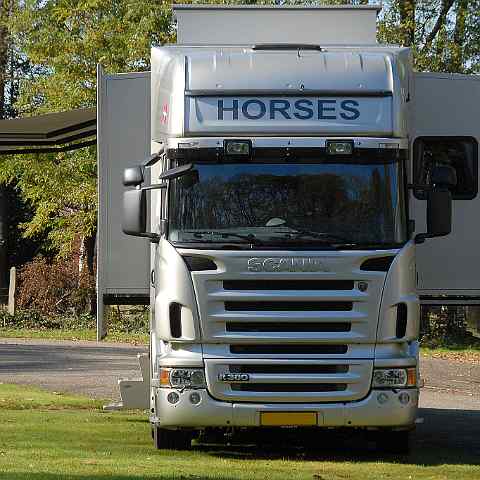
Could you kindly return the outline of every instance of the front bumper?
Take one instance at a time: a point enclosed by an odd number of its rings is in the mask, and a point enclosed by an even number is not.
[[[418,404],[418,389],[372,390],[367,397],[359,401],[344,403],[306,404],[294,404],[232,403],[218,401],[212,398],[206,390],[195,390],[201,397],[201,401],[196,405],[191,403],[190,398],[191,390],[186,390],[180,393],[176,390],[162,388],[154,388],[157,416],[151,416],[151,422],[165,428],[188,427],[194,428],[211,427],[260,427],[260,412],[317,412],[317,427],[386,427],[403,429],[410,428],[414,425]],[[168,403],[167,394],[173,391],[177,391],[180,395],[179,401],[175,404]],[[404,404],[400,403],[399,396],[404,392],[409,393],[410,400]],[[386,393],[389,399],[384,403],[380,403],[377,398],[380,393]]]

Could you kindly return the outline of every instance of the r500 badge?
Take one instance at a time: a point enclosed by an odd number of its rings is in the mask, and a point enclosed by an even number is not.
[[[228,382],[247,382],[251,379],[250,378],[249,374],[241,373],[221,373],[217,376],[219,381]]]

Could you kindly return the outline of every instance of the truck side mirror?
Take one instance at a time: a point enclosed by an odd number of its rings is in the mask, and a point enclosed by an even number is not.
[[[445,236],[451,232],[452,218],[452,195],[450,189],[456,186],[457,180],[455,170],[449,166],[437,166],[432,169],[431,178],[432,188],[427,191],[427,233],[418,234],[415,238],[416,243],[423,243],[426,238]]]
[[[439,189],[435,188],[427,193],[427,234],[431,237],[436,237],[448,235],[451,231],[452,217],[452,196],[450,191],[446,188]]]
[[[146,202],[146,191],[139,189],[125,191],[123,195],[123,214],[122,229],[125,234],[137,236],[146,233],[146,221],[147,217]]]
[[[434,166],[431,173],[431,184],[438,188],[445,188],[449,189],[454,188],[457,184],[457,178],[455,169],[453,167],[445,165]]]
[[[134,166],[136,167],[131,167],[124,169],[123,178],[123,186],[137,186],[143,183],[144,179],[143,171],[140,166]]]
[[[147,210],[146,191],[142,189],[126,190],[123,195],[123,210],[122,229],[125,234],[135,236],[150,238],[152,242],[158,242],[159,237],[156,233],[147,232]]]
[[[123,210],[122,229],[125,234],[135,236],[150,238],[152,242],[158,242],[160,237],[157,233],[147,232],[147,210],[146,191],[155,189],[166,188],[169,183],[164,180],[170,180],[182,177],[187,174],[192,173],[193,164],[187,164],[168,170],[160,175],[159,179],[165,181],[159,184],[141,188],[140,187],[144,180],[143,170],[141,166],[130,167],[124,170],[123,181],[124,186],[135,186],[135,189],[125,191],[123,195]],[[160,230],[163,234],[166,229],[166,220],[160,221]]]

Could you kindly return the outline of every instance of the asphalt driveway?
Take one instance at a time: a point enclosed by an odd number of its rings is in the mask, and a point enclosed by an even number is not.
[[[0,382],[37,385],[50,390],[82,394],[99,399],[118,400],[117,379],[122,378],[140,377],[137,354],[148,351],[146,347],[127,344],[83,341],[60,341],[38,340],[0,339]],[[421,361],[421,373],[426,385],[421,391],[421,408],[468,410],[480,410],[480,364],[423,357]]]

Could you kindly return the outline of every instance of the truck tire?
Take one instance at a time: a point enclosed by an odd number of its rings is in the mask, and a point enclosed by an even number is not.
[[[191,443],[192,437],[191,433],[187,431],[162,429],[162,428],[154,426],[152,431],[153,433],[153,440],[155,448],[158,449],[187,450],[191,448]]]
[[[378,432],[377,439],[377,448],[382,451],[386,453],[399,454],[408,454],[410,451],[410,437],[411,432],[408,430],[402,430],[400,431],[384,431]]]

